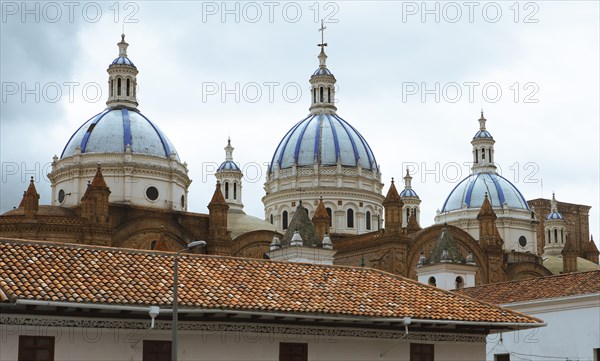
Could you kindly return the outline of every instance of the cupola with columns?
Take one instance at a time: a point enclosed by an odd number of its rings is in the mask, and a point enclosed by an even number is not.
[[[567,235],[566,226],[566,222],[560,212],[558,212],[558,203],[555,198],[555,194],[553,191],[551,203],[551,210],[545,218],[544,225],[544,233],[545,237],[544,250],[544,256],[551,255],[560,255],[565,245]]]
[[[125,35],[121,33],[121,40],[118,44],[119,50],[119,55],[109,66],[107,70],[109,77],[109,97],[106,103],[108,107],[116,107],[123,106],[131,108],[136,108],[138,104],[136,96],[137,78],[138,70],[131,60],[127,56],[127,48],[129,44],[125,40]]]
[[[400,197],[404,205],[403,206],[402,227],[405,228],[407,227],[412,214],[414,214],[416,218],[417,223],[420,223],[420,205],[421,201],[418,195],[412,188],[411,181],[412,183],[412,175],[411,177],[408,167],[406,170],[406,174],[404,178],[404,190],[400,193]]]
[[[233,160],[233,152],[235,148],[231,144],[231,140],[229,137],[227,145],[224,149],[226,154],[225,161],[220,165],[215,175],[217,179],[222,185],[222,190],[226,203],[229,205],[230,209],[237,209],[241,210],[243,208],[242,197],[242,182],[243,174],[240,168]]]
[[[473,148],[473,162],[472,169],[473,173],[487,173],[496,171],[496,167],[494,164],[494,147],[495,141],[491,135],[486,129],[486,120],[482,110],[479,120],[480,128],[471,141]]]

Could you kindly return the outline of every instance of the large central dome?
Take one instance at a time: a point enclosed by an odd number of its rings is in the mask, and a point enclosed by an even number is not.
[[[373,152],[366,141],[358,131],[342,118],[335,114],[311,114],[291,128],[278,145],[271,162],[271,172],[275,164],[281,169],[291,168],[295,164],[299,166],[311,166],[315,164],[324,165],[337,165],[338,158],[342,166],[359,167],[378,172],[378,167]]]

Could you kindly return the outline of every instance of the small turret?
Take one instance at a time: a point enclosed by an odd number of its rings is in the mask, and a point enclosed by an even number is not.
[[[494,147],[495,141],[490,133],[486,129],[486,118],[485,118],[482,110],[479,120],[480,128],[471,141],[473,148],[473,158],[472,173],[488,173],[496,171],[496,167],[494,164]]]
[[[563,249],[561,252],[563,260],[563,273],[577,272],[577,260],[578,256],[577,251],[574,246],[573,242],[569,236],[567,235],[565,244]]]
[[[215,175],[217,179],[222,185],[225,200],[231,209],[242,210],[244,206],[242,200],[242,182],[243,174],[240,168],[233,160],[233,152],[235,148],[231,144],[231,139],[228,138],[227,146],[224,149],[226,153],[225,161],[220,165]]]
[[[599,263],[599,255],[600,253],[594,241],[593,236],[590,236],[590,241],[585,245],[584,250],[585,258],[588,260],[597,264]]]
[[[312,221],[316,229],[317,235],[321,240],[327,234],[329,230],[330,218],[328,214],[324,205],[322,197],[321,197],[312,219]]]
[[[90,184],[89,182],[85,192],[81,200],[81,217],[85,219],[90,223],[97,225],[103,225],[108,223],[109,215],[109,196],[111,192],[105,181],[102,173],[100,164],[98,164],[95,175]]]
[[[25,217],[30,218],[34,218],[38,214],[39,204],[39,199],[40,197],[36,190],[33,177],[31,177],[29,186],[25,192],[24,192],[22,200],[19,206],[24,208]]]
[[[221,183],[217,181],[214,194],[208,206],[209,212],[209,240],[228,240],[229,238],[227,230],[227,214],[229,207],[226,202],[221,191]]]
[[[408,167],[406,170],[406,174],[404,178],[404,188],[400,194],[400,197],[404,205],[403,208],[403,227],[408,227],[409,221],[414,212],[415,218],[417,225],[420,221],[420,205],[421,201],[419,197],[412,187],[412,178],[413,178],[410,174]]]
[[[391,184],[385,199],[384,198],[383,204],[385,211],[385,228],[386,232],[401,233],[402,227],[402,215],[403,203],[399,195],[394,183],[394,179],[392,178]]]

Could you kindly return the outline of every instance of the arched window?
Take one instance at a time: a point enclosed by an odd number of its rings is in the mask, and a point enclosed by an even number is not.
[[[274,222],[274,217],[272,213],[270,216],[270,223],[273,224]]]
[[[554,229],[554,238],[556,244],[558,241],[558,230],[556,229]]]
[[[316,103],[317,101],[317,90],[315,87],[313,90],[313,103]]]
[[[406,211],[406,221],[407,223],[410,218],[410,208],[407,208]]]
[[[237,184],[235,181],[233,184],[233,199],[236,200],[237,198]]]
[[[114,79],[111,79],[110,84],[110,96],[114,96]]]
[[[322,103],[324,100],[324,89],[321,85],[320,90],[320,102]]]
[[[229,183],[227,182],[225,182],[225,199],[229,199]]]
[[[483,162],[485,159],[485,149],[483,148],[481,148],[482,160]]]
[[[285,231],[288,227],[288,213],[287,211],[283,211],[282,216],[282,227]]]
[[[549,230],[547,230],[547,237],[548,243],[551,243],[551,231]]]
[[[157,242],[158,241],[155,240],[151,241],[150,248],[152,250],[154,250],[156,247]]]
[[[564,243],[564,230],[561,229],[561,243]]]
[[[488,157],[490,164],[492,161],[492,156],[491,149],[488,149]]]
[[[479,153],[477,149],[475,151],[475,163],[478,163],[478,157]]]
[[[126,95],[129,96],[130,96],[130,86],[131,82],[129,78],[128,78],[126,82]]]
[[[371,213],[372,212],[368,211],[366,213],[366,230],[371,230]]]
[[[347,212],[347,228],[354,228],[354,212],[352,209],[348,209]]]
[[[464,281],[462,277],[458,276],[455,280],[455,288],[458,289],[464,288]]]
[[[121,95],[121,91],[122,83],[121,78],[117,78],[117,96],[120,96]]]
[[[329,217],[329,227],[332,227],[332,223],[333,219],[332,214],[332,209],[330,208],[326,208],[326,211]]]
[[[331,103],[331,88],[328,87],[328,102]]]
[[[309,216],[309,211],[306,207],[305,209],[306,215]]]
[[[428,280],[428,285],[436,287],[436,281],[435,277],[431,276]]]

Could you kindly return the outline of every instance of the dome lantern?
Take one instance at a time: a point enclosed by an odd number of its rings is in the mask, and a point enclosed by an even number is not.
[[[494,145],[495,141],[491,135],[486,129],[486,118],[485,118],[482,109],[479,120],[480,128],[471,141],[473,148],[473,159],[472,172],[475,173],[487,172],[488,173],[496,171],[496,167],[494,164]]]
[[[107,70],[109,77],[108,83],[109,87],[109,96],[106,103],[108,107],[126,107],[135,109],[138,105],[136,94],[138,70],[133,63],[127,56],[127,49],[129,44],[125,40],[125,35],[121,33],[121,41],[117,44],[119,49],[119,55],[109,66]]]
[[[336,79],[326,66],[327,55],[325,53],[324,49],[328,44],[324,42],[324,31],[326,28],[322,19],[320,31],[322,40],[318,45],[321,49],[319,56],[318,54],[319,63],[319,67],[313,74],[310,79],[311,89],[311,106],[309,109],[312,114],[333,114],[337,109],[335,106],[335,87]]]

